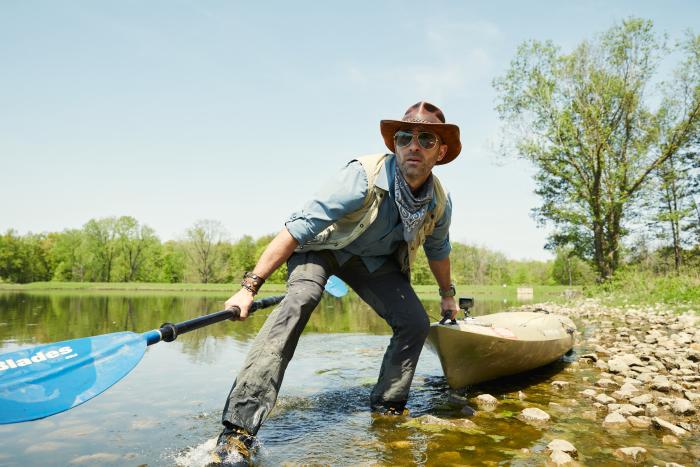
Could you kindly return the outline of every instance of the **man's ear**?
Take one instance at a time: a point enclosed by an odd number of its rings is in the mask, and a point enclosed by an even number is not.
[[[442,146],[441,144],[439,148],[438,161],[440,161],[445,157],[448,147],[447,145],[443,144]]]

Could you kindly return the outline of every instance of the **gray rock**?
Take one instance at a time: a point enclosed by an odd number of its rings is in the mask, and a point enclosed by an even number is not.
[[[639,415],[645,413],[645,409],[629,404],[609,404],[608,407],[610,412],[618,412],[624,416]]]
[[[629,365],[624,361],[618,358],[614,358],[607,361],[608,367],[608,371],[612,373],[627,373],[630,369]]]
[[[561,451],[569,454],[573,456],[577,456],[577,449],[568,441],[561,439],[554,439],[547,445],[546,449],[549,451]]]
[[[624,355],[620,355],[616,358],[626,363],[629,366],[644,366],[643,362],[640,359],[640,358],[632,354],[622,354]]]
[[[665,430],[676,436],[684,436],[688,434],[688,431],[665,420],[657,417],[652,418],[652,423],[655,428]]]
[[[668,392],[671,388],[670,382],[666,376],[662,375],[658,375],[654,377],[651,383],[652,388],[662,392]]]
[[[595,384],[596,386],[604,388],[615,388],[619,387],[619,384],[614,381],[610,379],[604,378],[600,378]]]
[[[598,356],[594,353],[586,353],[588,354],[581,355],[580,359],[583,360],[587,360],[593,362],[597,362],[598,360]]]
[[[681,415],[689,415],[695,413],[695,408],[689,400],[680,398],[676,398],[671,405],[671,410],[674,414]]]
[[[608,371],[608,365],[605,361],[601,360],[598,360],[595,365],[596,367],[597,368],[603,371]]]
[[[647,452],[646,448],[640,447],[623,447],[625,448],[620,448],[614,451],[614,456],[624,461],[631,461],[635,463],[641,462],[645,460]]]
[[[646,416],[630,416],[626,419],[633,427],[638,428],[649,428],[651,425],[651,419]]]
[[[611,397],[605,394],[601,393],[595,397],[595,400],[600,403],[605,405],[614,403],[617,401]]]
[[[582,391],[579,393],[588,398],[594,399],[597,395],[597,393],[595,390],[591,389],[587,389]]]
[[[552,465],[559,466],[563,466],[572,464],[574,462],[571,456],[567,453],[559,450],[554,450],[550,455],[550,461]]]
[[[475,400],[476,400],[476,404],[480,407],[495,407],[499,403],[497,399],[493,396],[489,394],[482,394],[477,396]]]
[[[645,407],[645,414],[648,416],[655,416],[658,412],[659,411],[658,407],[654,404],[646,404]]]
[[[550,420],[550,415],[538,408],[527,408],[520,412],[518,416],[521,420],[528,422],[539,423],[544,423]]]
[[[623,415],[617,412],[614,412],[607,415],[602,424],[605,428],[621,428],[628,427],[629,423]]]
[[[625,390],[622,388],[612,393],[612,397],[618,400],[627,400],[632,398],[639,390],[635,388],[634,390],[630,390],[625,386],[633,386],[627,382],[623,387],[625,387]]]
[[[630,403],[640,406],[650,403],[653,401],[653,397],[651,394],[647,393],[630,399]]]

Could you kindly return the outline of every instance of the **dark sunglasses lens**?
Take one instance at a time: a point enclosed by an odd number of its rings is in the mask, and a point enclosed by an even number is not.
[[[418,141],[421,146],[426,149],[431,149],[435,147],[437,143],[437,136],[431,133],[423,132],[418,135]]]
[[[410,144],[413,137],[412,133],[403,131],[399,131],[395,133],[395,142],[398,147],[404,147]]]

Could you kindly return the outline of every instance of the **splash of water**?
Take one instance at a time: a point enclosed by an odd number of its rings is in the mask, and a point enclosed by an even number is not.
[[[174,459],[176,465],[182,467],[204,467],[215,461],[212,455],[212,453],[216,445],[217,439],[216,437],[206,441],[200,445],[188,448]]]

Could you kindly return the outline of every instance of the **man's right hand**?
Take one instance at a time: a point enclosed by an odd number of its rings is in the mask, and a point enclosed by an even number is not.
[[[225,309],[229,310],[237,306],[240,310],[240,315],[236,317],[230,319],[234,321],[239,320],[245,320],[248,316],[250,308],[253,302],[254,298],[251,292],[243,288],[228,299],[225,303]]]

